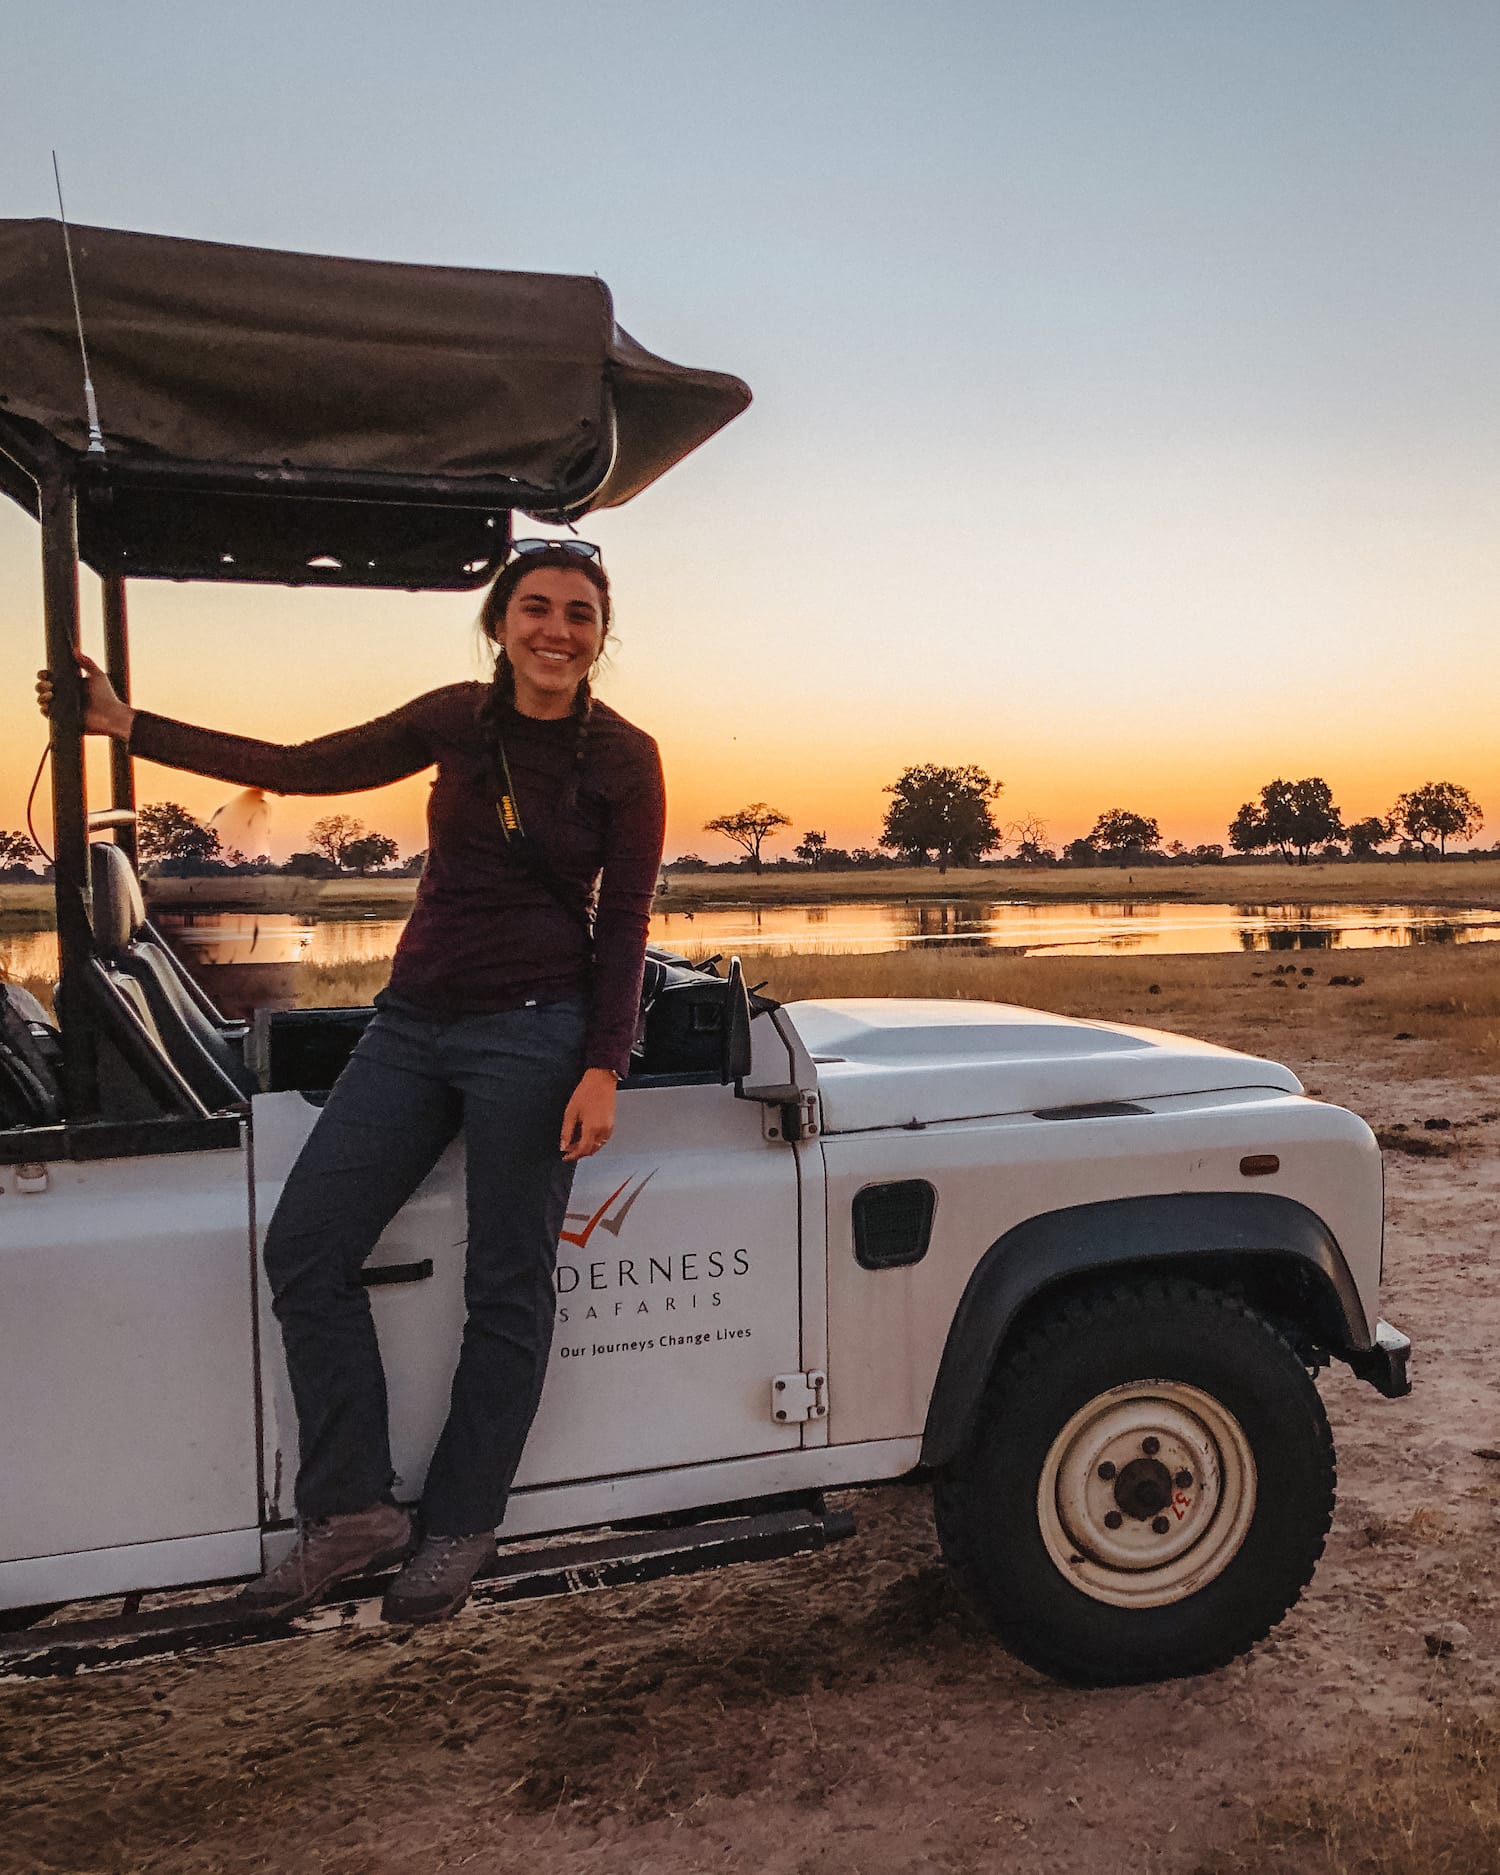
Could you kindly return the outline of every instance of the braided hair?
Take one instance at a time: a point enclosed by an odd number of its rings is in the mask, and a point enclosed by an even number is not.
[[[607,640],[612,617],[609,580],[600,562],[557,548],[512,556],[486,592],[479,616],[480,629],[495,651],[494,678],[478,713],[489,755],[498,777],[500,731],[506,712],[515,705],[514,671],[500,635],[500,625],[522,579],[533,571],[551,567],[581,574],[591,582],[599,596],[604,633]],[[577,685],[570,712],[574,725],[574,745],[569,777],[560,805],[569,812],[576,804],[585,763],[593,712],[593,693],[587,675]]]

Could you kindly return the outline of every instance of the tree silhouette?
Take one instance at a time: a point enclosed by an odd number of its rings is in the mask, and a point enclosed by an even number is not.
[[[1367,857],[1380,846],[1392,838],[1394,829],[1389,819],[1376,816],[1371,816],[1352,824],[1346,830],[1351,856],[1357,859]]]
[[[361,876],[399,858],[398,844],[391,837],[375,832],[368,832],[349,842],[343,850],[343,863]]]
[[[1328,785],[1321,777],[1307,777],[1292,783],[1279,778],[1262,787],[1259,801],[1243,803],[1227,833],[1234,850],[1246,853],[1275,846],[1289,862],[1295,852],[1299,862],[1305,864],[1311,848],[1344,838],[1343,822]]]
[[[828,849],[826,832],[814,830],[805,831],[800,842],[794,849],[795,856],[805,861],[815,871],[820,869]]]
[[[352,816],[340,812],[323,816],[309,828],[307,836],[314,850],[322,853],[332,864],[341,869],[345,866],[349,847],[366,835],[367,830],[363,822]]]
[[[1147,852],[1159,847],[1161,839],[1159,824],[1154,818],[1145,817],[1127,810],[1116,808],[1101,814],[1087,837],[1090,844],[1097,850],[1122,856],[1132,852]]]
[[[1012,824],[1008,832],[1017,840],[1016,859],[1025,864],[1049,863],[1055,861],[1055,855],[1048,845],[1048,828],[1040,818],[1034,815],[1027,815]]]
[[[1001,845],[1002,837],[988,806],[1004,786],[975,765],[950,766],[926,763],[909,767],[883,791],[895,796],[886,813],[880,843],[916,865],[927,864],[930,855],[943,873],[951,865],[974,865],[983,854]]]
[[[180,804],[174,802],[149,803],[139,810],[136,827],[138,855],[144,861],[182,860],[199,861],[216,858],[220,850],[219,836],[211,828],[201,824]]]
[[[1483,824],[1483,809],[1466,789],[1453,782],[1429,782],[1398,797],[1389,817],[1395,827],[1420,844],[1424,853],[1430,853],[1435,837],[1440,857],[1445,856],[1447,838],[1471,838]]]
[[[704,822],[704,830],[720,832],[743,848],[756,874],[762,871],[761,847],[764,840],[777,830],[792,825],[790,818],[762,801]]]
[[[1243,803],[1226,831],[1229,844],[1235,851],[1247,854],[1264,849],[1272,843],[1263,812],[1258,804],[1254,801]]]
[[[11,869],[29,869],[31,860],[38,855],[38,850],[27,834],[0,829],[0,872]]]

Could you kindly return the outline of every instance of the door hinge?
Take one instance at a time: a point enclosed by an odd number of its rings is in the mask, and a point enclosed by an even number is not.
[[[815,1091],[797,1092],[793,1098],[765,1105],[763,1109],[763,1129],[766,1140],[780,1140],[792,1144],[817,1136],[820,1130],[820,1112],[818,1096]]]
[[[809,1372],[776,1376],[772,1382],[772,1411],[775,1421],[785,1423],[808,1421],[826,1417],[828,1410],[828,1394],[826,1373],[815,1370]]]

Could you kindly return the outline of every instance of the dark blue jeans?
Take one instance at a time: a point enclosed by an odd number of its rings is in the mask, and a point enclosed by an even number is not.
[[[421,1504],[422,1527],[432,1535],[466,1535],[497,1527],[539,1401],[550,1349],[555,1307],[555,1254],[574,1174],[558,1148],[564,1111],[581,1074],[586,1010],[578,998],[494,1014],[441,1021],[386,995],[340,1076],[284,1187],[266,1237],[265,1265],[284,1344],[301,1435],[296,1507],[306,1519],[359,1510],[389,1496],[393,1480],[385,1382],[369,1301],[358,1275],[383,1231],[462,1127],[467,1161],[466,1319],[446,1423],[432,1459]]]

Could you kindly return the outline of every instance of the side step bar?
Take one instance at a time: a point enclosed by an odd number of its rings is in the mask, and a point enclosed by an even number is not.
[[[560,1543],[527,1550],[501,1552],[492,1568],[476,1580],[469,1605],[479,1607],[621,1586],[820,1550],[854,1533],[854,1517],[845,1510],[826,1511],[820,1504],[724,1518],[715,1522]],[[139,1661],[378,1624],[380,1604],[388,1574],[340,1583],[327,1601],[292,1619],[248,1615],[223,1598],[0,1634],[0,1679],[64,1677]]]

